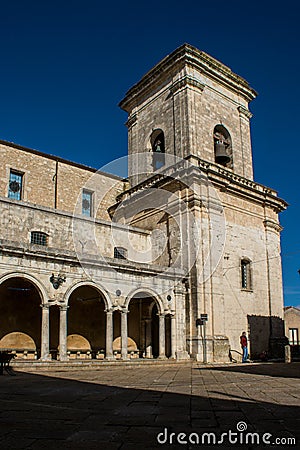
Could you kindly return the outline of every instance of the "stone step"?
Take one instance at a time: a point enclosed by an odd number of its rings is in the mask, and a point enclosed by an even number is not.
[[[100,360],[83,360],[61,361],[48,361],[30,360],[32,361],[16,360],[12,361],[11,367],[16,370],[32,371],[39,370],[56,370],[87,369],[92,368],[94,369],[107,366],[112,366],[119,367],[123,366],[140,367],[147,365],[163,365],[186,364],[187,361],[178,361],[174,359],[152,359],[154,360],[146,359],[135,359],[130,361],[114,360],[110,361]]]

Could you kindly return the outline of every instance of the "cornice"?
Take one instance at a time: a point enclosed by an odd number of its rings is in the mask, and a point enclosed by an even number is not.
[[[177,93],[180,90],[186,87],[189,87],[194,88],[201,92],[202,92],[205,86],[205,85],[198,80],[196,78],[189,75],[185,75],[185,76],[181,78],[171,85],[170,90],[173,95]]]
[[[0,255],[21,258],[23,261],[22,266],[26,269],[26,265],[23,260],[37,260],[42,261],[48,264],[52,263],[56,264],[59,263],[65,266],[77,266],[80,268],[90,266],[108,272],[111,270],[115,270],[119,272],[130,273],[137,275],[143,274],[143,276],[160,276],[164,279],[175,279],[184,277],[184,271],[179,268],[173,268],[148,264],[126,260],[117,260],[107,257],[98,257],[92,254],[80,255],[80,262],[76,253],[68,250],[51,248],[43,250],[38,250],[32,249],[30,245],[23,244],[18,242],[0,239]]]
[[[52,160],[56,162],[71,166],[76,167],[88,172],[96,173],[103,176],[114,179],[122,181],[123,179],[119,176],[104,172],[94,168],[78,163],[50,154],[45,153],[38,150],[33,149],[26,147],[20,145],[15,143],[2,140],[0,140],[0,147],[2,146],[6,149],[10,150],[12,148],[19,150],[26,153],[30,153],[44,158],[48,160]]]
[[[186,66],[196,69],[249,101],[253,100],[257,95],[256,91],[252,89],[246,80],[233,72],[229,67],[202,51],[188,44],[184,44],[162,60],[141,78],[141,80],[128,90],[124,98],[119,104],[121,108],[128,112],[139,103],[139,100],[145,98],[149,93],[165,84],[170,83],[175,73]]]
[[[279,223],[272,220],[266,220],[264,221],[264,225],[266,229],[266,230],[275,231],[275,232],[280,233],[283,229],[283,228]]]
[[[148,235],[151,233],[143,228],[133,227],[128,225],[105,220],[72,213],[70,212],[59,210],[45,206],[43,206],[28,202],[11,199],[7,197],[0,197],[0,206],[2,206],[1,203],[10,205],[10,208],[14,207],[22,209],[23,208],[27,209],[41,212],[56,216],[67,218],[77,223],[81,222],[86,224],[90,224],[96,226],[100,226],[118,229],[126,231],[130,231],[144,235]]]
[[[169,183],[187,182],[188,187],[193,182],[199,181],[199,177],[202,177],[202,182],[210,182],[215,186],[219,187],[220,191],[225,191],[232,192],[259,203],[269,206],[277,213],[286,209],[288,205],[285,201],[277,196],[277,192],[270,188],[255,182],[231,171],[217,164],[208,162],[192,155],[191,156],[169,167],[159,174],[155,174],[142,182],[118,195],[117,200],[118,203],[125,200],[129,201],[134,195],[142,196],[144,191],[150,188],[160,188]],[[116,207],[118,205],[113,205],[112,209]]]
[[[253,115],[248,109],[242,106],[240,106],[236,109],[238,109],[240,116],[248,119],[251,119]]]
[[[132,114],[131,114],[128,119],[125,125],[126,125],[128,129],[131,129],[137,122],[137,118],[138,118],[136,113]]]

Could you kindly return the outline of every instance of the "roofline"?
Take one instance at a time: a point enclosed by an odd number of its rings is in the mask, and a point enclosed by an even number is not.
[[[293,309],[300,313],[300,308],[293,306],[285,306],[284,309],[285,312],[289,310]]]
[[[50,154],[45,153],[38,150],[29,148],[18,144],[0,139],[0,144],[18,149],[19,150],[30,153],[50,159],[54,161],[59,162],[79,168],[88,171],[95,173],[99,173],[100,174],[114,179],[121,180],[125,180],[125,179],[113,174],[108,173],[86,165],[65,159],[61,157]]]
[[[126,93],[123,99],[120,101],[119,106],[127,112],[132,102],[136,97],[144,94],[149,89],[149,85],[157,83],[165,73],[169,73],[174,67],[183,66],[189,64],[202,70],[206,70],[207,74],[213,78],[217,76],[219,81],[230,89],[238,92],[249,101],[253,100],[257,96],[257,92],[253,89],[245,79],[235,73],[227,66],[218,60],[204,52],[189,44],[185,43],[166,56],[151,69],[130,89]]]

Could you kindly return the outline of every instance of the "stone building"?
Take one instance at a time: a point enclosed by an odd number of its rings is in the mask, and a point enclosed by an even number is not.
[[[271,189],[253,181],[249,102],[257,95],[246,81],[217,60],[189,45],[185,44],[163,59],[127,92],[120,105],[128,114],[128,179],[122,178],[11,143],[0,141],[1,157],[0,190],[1,213],[0,272],[0,347],[13,349],[19,358],[58,359],[172,358],[183,359],[194,357],[201,361],[228,361],[229,350],[239,351],[239,337],[242,331],[248,331],[252,356],[266,350],[277,352],[284,334],[280,247],[280,226],[277,214],[286,208],[286,203]]]
[[[292,306],[288,306],[284,308],[285,335],[288,339],[289,345],[291,346],[291,350],[292,356],[298,356],[299,358],[300,352],[300,309]]]

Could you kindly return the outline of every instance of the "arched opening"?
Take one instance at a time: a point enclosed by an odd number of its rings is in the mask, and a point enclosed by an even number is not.
[[[105,314],[105,305],[103,297],[97,289],[91,286],[85,285],[77,288],[71,293],[68,304],[67,337],[67,350],[69,358],[82,359],[86,358],[101,359],[105,358],[105,329],[106,325]]]
[[[224,126],[219,124],[219,125],[215,126],[213,135],[214,141],[214,146],[215,162],[222,165],[226,167],[232,168],[232,144],[231,137],[228,131]]]
[[[159,355],[159,327],[158,306],[155,298],[146,293],[139,293],[134,295],[129,304],[128,325],[128,337],[135,342],[137,349],[137,353],[140,358],[157,358]]]
[[[163,131],[161,129],[157,129],[152,132],[150,139],[152,152],[153,156],[152,163],[154,171],[158,170],[164,166],[165,164],[165,140]]]
[[[0,348],[5,348],[13,351],[18,358],[23,358],[36,359],[40,357],[41,343],[41,325],[42,307],[41,309],[42,300],[39,292],[36,286],[30,281],[22,277],[12,277],[0,284],[0,315],[1,319],[0,326]]]

